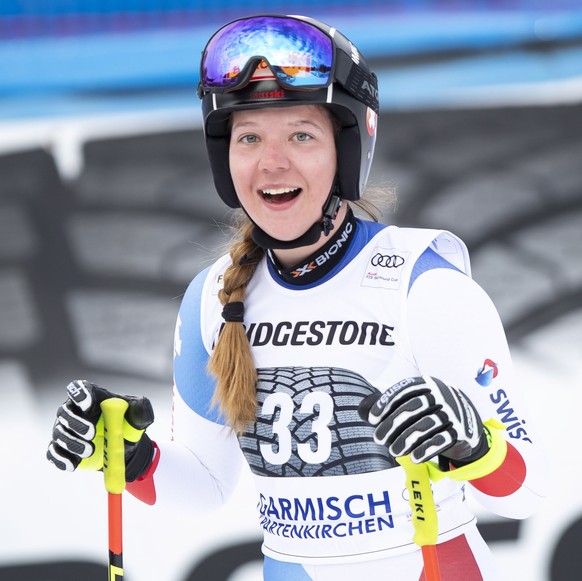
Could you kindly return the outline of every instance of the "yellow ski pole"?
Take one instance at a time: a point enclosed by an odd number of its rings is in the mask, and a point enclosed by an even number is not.
[[[110,398],[101,402],[100,406],[103,414],[104,426],[104,463],[103,467],[105,487],[108,493],[108,536],[109,558],[108,581],[122,581],[124,577],[123,568],[122,515],[122,494],[126,486],[125,473],[125,455],[123,429],[124,415],[129,403],[120,398]]]
[[[423,558],[426,581],[441,581],[436,544],[438,536],[438,524],[435,504],[430,483],[428,467],[426,463],[414,464],[408,455],[397,458],[398,463],[404,468],[406,476],[406,486],[410,496],[409,502],[412,510],[412,521],[415,532],[413,540],[421,549]]]

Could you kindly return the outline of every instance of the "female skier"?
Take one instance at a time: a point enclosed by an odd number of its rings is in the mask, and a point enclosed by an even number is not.
[[[467,492],[492,513],[513,518],[529,517],[544,494],[541,455],[513,371],[505,335],[496,310],[482,289],[471,279],[467,248],[454,234],[437,230],[400,228],[354,217],[372,164],[379,108],[377,79],[356,47],[335,29],[309,17],[264,15],[238,19],[215,32],[203,52],[199,88],[208,153],[217,193],[230,208],[243,208],[230,253],[196,276],[185,293],[176,326],[172,441],[153,443],[144,431],[154,418],[149,400],[127,395],[126,476],[129,492],[151,505],[177,504],[200,512],[219,507],[235,487],[243,459],[248,462],[256,481],[259,521],[264,533],[264,578],[270,581],[294,580],[343,581],[365,572],[400,581],[424,579],[422,553],[414,543],[404,472],[395,458],[409,454],[414,464],[433,460],[434,469],[456,478],[442,478],[432,486],[438,513],[438,556],[442,580],[498,580],[493,560],[464,497]],[[47,456],[59,469],[102,468],[102,448],[99,439],[100,402],[115,394],[83,379],[69,384],[67,401],[59,409]]]

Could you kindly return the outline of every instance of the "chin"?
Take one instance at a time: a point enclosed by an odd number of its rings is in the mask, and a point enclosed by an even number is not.
[[[289,224],[288,222],[284,224],[275,224],[271,221],[268,226],[264,226],[258,221],[259,228],[260,227],[268,234],[275,239],[287,242],[288,241],[294,240],[299,237],[310,227],[312,223],[303,225],[298,225],[297,223]]]
[[[301,236],[307,231],[309,227],[307,225],[304,230],[298,231],[297,232],[291,231],[285,231],[284,233],[280,230],[268,231],[270,230],[265,230],[270,236],[278,240],[285,242],[293,241]]]

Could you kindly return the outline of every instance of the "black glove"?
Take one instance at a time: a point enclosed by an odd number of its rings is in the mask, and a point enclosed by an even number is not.
[[[151,463],[154,451],[153,443],[144,431],[154,420],[153,409],[149,400],[145,397],[119,396],[85,380],[75,380],[67,386],[68,398],[58,410],[52,434],[52,439],[47,451],[47,459],[61,470],[74,471],[77,467],[98,470],[103,469],[103,419],[100,405],[105,399],[118,397],[128,402],[128,408],[125,413],[123,430],[125,445],[126,482],[132,482],[144,474]]]
[[[376,427],[373,439],[379,444],[386,445],[391,455],[395,457],[409,455],[414,463],[421,463],[439,455],[456,467],[460,467],[479,459],[487,453],[489,447],[480,416],[471,401],[459,390],[431,377],[426,376],[405,379],[394,385],[382,394],[378,392],[367,397],[361,402],[358,411],[361,418]]]

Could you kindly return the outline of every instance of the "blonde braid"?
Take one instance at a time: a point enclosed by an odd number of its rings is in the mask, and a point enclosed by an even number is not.
[[[257,372],[243,322],[226,321],[220,333],[208,366],[209,370],[217,379],[217,386],[213,400],[233,430],[238,433],[242,432],[246,423],[254,420],[256,416],[256,392]],[[224,272],[224,285],[217,296],[223,305],[236,302],[244,302],[248,285],[264,252],[250,237],[254,226],[249,220],[239,226],[237,239],[231,247],[230,254],[233,263]]]

